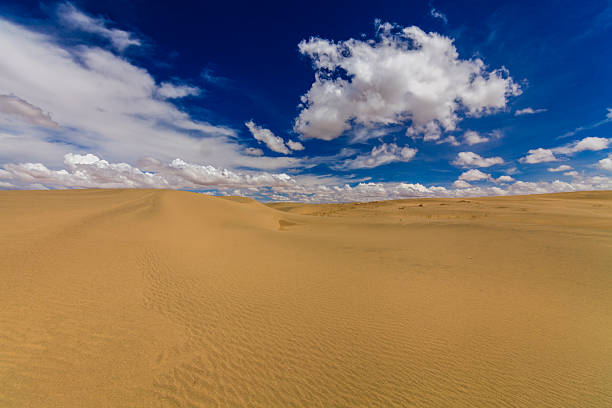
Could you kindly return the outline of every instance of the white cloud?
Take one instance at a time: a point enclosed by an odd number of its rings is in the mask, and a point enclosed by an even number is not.
[[[554,154],[570,155],[584,151],[597,151],[607,149],[610,145],[612,139],[597,137],[588,137],[559,147],[548,149],[541,148],[529,150],[527,155],[519,160],[523,163],[534,164],[538,163],[555,161],[558,159]],[[549,169],[549,171],[564,171],[562,170],[553,170]]]
[[[462,167],[489,167],[493,165],[499,164],[503,164],[504,160],[500,157],[495,157],[485,158],[473,152],[459,152],[456,158],[451,164]]]
[[[157,89],[157,94],[163,98],[173,99],[186,97],[187,96],[196,96],[200,94],[201,90],[196,87],[182,84],[178,85],[167,82],[163,82]]]
[[[359,126],[353,129],[352,136],[350,139],[350,143],[355,143],[366,142],[370,139],[377,138],[382,138],[393,131],[400,130],[396,127],[368,128],[370,127]]]
[[[509,175],[514,175],[520,172],[518,170],[516,167],[510,167],[512,168],[505,169],[504,172]]]
[[[21,120],[36,126],[51,128],[58,128],[59,126],[51,117],[48,113],[46,113],[41,109],[14,95],[0,95],[0,115],[18,116]],[[4,120],[0,119],[0,123],[5,121],[8,118],[4,118]]]
[[[486,173],[484,173],[477,169],[472,169],[462,173],[459,177],[458,180],[469,181],[474,181],[489,180],[491,179],[491,175]]]
[[[296,151],[300,151],[305,149],[305,148],[302,143],[301,143],[298,141],[288,140],[287,143],[287,145],[291,150]]]
[[[524,157],[518,160],[523,163],[534,164],[545,162],[549,162],[558,160],[550,149],[537,148],[539,149],[533,149],[529,150],[527,156]]]
[[[500,176],[494,180],[497,183],[509,183],[514,181],[516,180],[512,177],[507,175],[503,175],[501,176]]]
[[[445,14],[439,11],[432,7],[430,11],[430,15],[435,18],[437,18],[441,20],[446,24],[449,23]]]
[[[94,18],[87,15],[77,9],[70,3],[63,3],[58,8],[58,16],[62,22],[75,29],[101,36],[111,42],[114,48],[121,51],[130,46],[140,46],[141,42],[132,36],[129,32],[114,28],[111,29],[106,26],[106,21],[101,18]]]
[[[606,158],[602,159],[598,161],[597,166],[599,168],[603,170],[605,170],[612,171],[612,154],[611,154]]]
[[[581,140],[576,141],[567,145],[551,149],[554,153],[563,154],[571,154],[579,152],[588,150],[593,151],[597,151],[605,149],[609,147],[611,140],[606,138],[596,137],[587,137]]]
[[[490,139],[486,137],[481,136],[478,132],[469,130],[464,133],[464,137],[463,138],[465,143],[469,145],[472,145],[480,143],[488,142]]]
[[[449,189],[442,186],[426,186],[419,183],[392,182],[343,184],[338,179],[312,176],[292,176],[282,173],[252,172],[236,172],[208,165],[193,164],[180,159],[165,163],[152,159],[142,160],[138,167],[123,163],[110,163],[93,155],[67,154],[64,158],[63,169],[53,170],[40,163],[4,164],[4,170],[0,169],[0,185],[4,188],[35,189],[60,188],[114,188],[137,187],[212,190],[218,194],[239,194],[265,199],[285,200],[309,202],[331,202],[364,201],[421,197],[461,197],[499,195],[536,194],[567,191],[612,190],[612,177],[594,176],[590,177],[574,176],[572,181],[534,182],[515,181],[502,187],[487,185],[471,186],[466,180],[491,180],[489,175],[474,169],[467,172],[457,182],[453,183],[454,189]]]
[[[567,171],[572,169],[572,167],[568,165],[560,165],[560,166],[553,168],[548,168],[547,170],[550,172],[558,172]]]
[[[406,131],[406,135],[413,138],[422,137],[424,141],[436,141],[440,139],[443,130],[439,124],[435,121],[431,121],[420,126],[413,126],[409,127]]]
[[[438,140],[437,143],[439,144],[444,143],[448,143],[453,146],[459,146],[461,143],[457,140],[455,136],[451,135],[450,135],[446,137],[446,138]]]
[[[0,59],[0,88],[3,94],[12,95],[49,114],[61,129],[41,129],[22,120],[10,122],[4,126],[0,138],[11,143],[0,148],[0,162],[30,161],[57,166],[57,158],[74,151],[89,151],[114,161],[132,163],[143,157],[152,157],[167,161],[179,156],[189,162],[206,162],[218,167],[235,168],[242,167],[273,169],[300,166],[299,159],[283,157],[256,157],[243,154],[243,147],[236,143],[236,132],[232,129],[195,120],[169,101],[158,98],[156,81],[147,71],[110,52],[94,47],[63,47],[51,36],[29,30],[0,18],[0,48],[5,56],[14,56]]]
[[[576,171],[569,171],[562,174],[566,175],[564,176],[576,177],[580,174]]]
[[[543,108],[538,109],[534,109],[530,107],[528,107],[523,109],[519,109],[515,111],[515,116],[528,115],[530,115],[545,112],[548,110]]]
[[[394,162],[406,162],[412,160],[417,153],[417,149],[406,147],[400,147],[392,143],[388,144],[384,143],[382,145],[375,147],[368,153],[360,155],[352,159],[347,159],[341,164],[334,167],[338,169],[347,169],[370,168],[376,167]]]
[[[193,189],[210,187],[235,188],[258,186],[273,186],[288,185],[296,182],[291,177],[283,173],[277,174],[262,172],[254,173],[236,172],[207,165],[199,165],[186,162],[178,158],[168,164],[164,164],[154,159],[145,159],[140,162],[145,171],[126,163],[111,163],[92,154],[81,155],[69,153],[64,156],[64,163],[65,169],[57,170],[52,170],[40,163],[31,163],[9,164],[4,165],[5,174],[0,177],[27,183],[37,183],[47,186],[65,188],[156,188]]]
[[[256,125],[252,120],[245,123],[245,125],[249,130],[253,136],[258,142],[263,143],[271,150],[275,152],[285,154],[289,154],[290,150],[285,144],[284,140],[280,137],[276,136],[273,132],[268,129]]]
[[[334,42],[315,37],[299,44],[300,52],[312,58],[316,71],[315,80],[310,89],[302,98],[303,108],[295,122],[294,130],[305,137],[332,140],[354,125],[369,127],[411,123],[408,135],[421,134],[429,140],[439,139],[441,131],[452,131],[461,119],[459,115],[480,116],[505,108],[508,96],[520,94],[520,89],[504,69],[487,71],[481,59],[460,60],[452,39],[435,33],[426,33],[417,27],[399,28],[386,23],[378,25],[378,36],[376,41],[351,40]],[[335,75],[340,69],[347,74],[343,79]]]
[[[454,187],[457,188],[463,189],[464,188],[468,188],[472,187],[472,185],[466,181],[462,180],[456,180],[453,184]]]

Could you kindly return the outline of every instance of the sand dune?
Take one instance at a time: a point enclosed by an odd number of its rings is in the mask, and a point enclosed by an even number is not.
[[[612,407],[612,191],[482,199],[429,199],[331,205],[273,204],[267,206],[249,199],[223,199],[185,192],[150,190],[82,190],[78,191],[0,192],[0,407]]]

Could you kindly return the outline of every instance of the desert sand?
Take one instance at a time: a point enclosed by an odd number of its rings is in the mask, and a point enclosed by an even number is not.
[[[0,407],[612,407],[612,192],[590,192],[533,196],[466,199],[426,199],[329,205],[263,204],[247,199],[214,197],[188,192],[149,190],[76,190],[72,191],[0,192]]]

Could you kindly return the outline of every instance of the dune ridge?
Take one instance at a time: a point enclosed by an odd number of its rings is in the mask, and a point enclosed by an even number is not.
[[[420,199],[366,203],[332,204],[261,203],[245,198],[222,198],[187,192],[160,190],[75,190],[67,191],[0,191],[0,406],[15,407],[469,407],[612,407],[612,212],[612,192],[587,192],[535,196],[456,199]]]

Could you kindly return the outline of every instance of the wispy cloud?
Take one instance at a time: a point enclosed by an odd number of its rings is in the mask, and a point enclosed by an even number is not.
[[[570,137],[576,134],[585,130],[590,130],[598,127],[607,123],[612,122],[612,108],[607,108],[608,113],[605,118],[599,121],[589,125],[578,127],[571,131],[567,132],[557,138],[560,139]]]
[[[167,82],[163,82],[157,89],[157,94],[163,98],[171,99],[182,98],[188,96],[196,96],[200,95],[201,91],[199,88],[192,86],[184,84],[175,84]]]
[[[202,70],[200,76],[206,83],[214,85],[222,86],[226,86],[232,84],[232,80],[226,77],[224,77],[216,73],[214,69],[210,65]]]
[[[49,128],[59,128],[59,126],[51,117],[48,113],[46,113],[40,108],[31,104],[24,100],[14,95],[0,95],[0,115],[6,115],[15,116],[33,125]]]
[[[101,18],[94,18],[86,14],[79,10],[70,3],[62,3],[57,10],[58,16],[62,22],[71,27],[79,30],[100,36],[110,41],[114,48],[119,51],[123,51],[130,46],[140,46],[142,42],[138,39],[133,37],[132,33],[115,28],[107,28],[107,21]]]
[[[514,114],[515,116],[530,115],[546,112],[548,110],[544,108],[534,109],[530,107],[525,108],[516,110]]]
[[[448,23],[447,16],[443,13],[439,11],[433,7],[431,7],[430,11],[430,15],[434,18],[440,19],[441,20],[446,24]]]
[[[547,171],[552,172],[561,172],[570,170],[573,168],[569,165],[560,165],[560,166],[552,168],[548,168]]]
[[[253,137],[259,142],[264,144],[269,149],[275,152],[283,154],[290,154],[292,150],[304,150],[304,146],[299,142],[290,140],[286,143],[281,137],[277,136],[270,130],[257,125],[252,120],[245,123],[245,125],[249,130]]]
[[[584,151],[597,151],[607,149],[612,141],[612,139],[603,138],[599,137],[586,137],[586,138],[571,143],[566,145],[551,149],[553,153],[562,154],[568,155]]]

